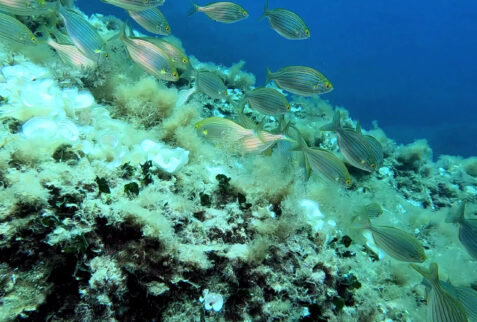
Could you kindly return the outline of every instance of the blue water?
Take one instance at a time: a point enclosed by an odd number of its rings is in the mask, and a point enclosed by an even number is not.
[[[449,154],[466,156],[477,155],[477,62],[477,2],[469,0],[453,1],[447,0],[423,1],[390,0],[386,1],[370,0],[356,1],[332,0],[270,1],[270,8],[283,7],[294,11],[301,15],[311,29],[311,39],[296,41],[284,39],[272,30],[266,20],[259,21],[263,8],[264,1],[246,0],[236,2],[245,7],[250,15],[248,19],[234,24],[216,23],[200,13],[187,18],[187,12],[190,7],[190,0],[167,0],[161,9],[168,19],[174,35],[181,39],[188,54],[192,54],[202,61],[212,61],[218,64],[230,65],[240,60],[247,61],[245,69],[255,74],[258,86],[265,82],[265,67],[275,70],[286,65],[308,65],[319,70],[334,83],[334,92],[322,96],[334,105],[342,106],[350,110],[352,118],[361,120],[365,128],[369,128],[375,119],[389,136],[400,143],[410,142],[417,138],[427,138],[436,155]],[[77,0],[78,6],[87,13],[99,12],[127,19],[125,11],[99,1]]]

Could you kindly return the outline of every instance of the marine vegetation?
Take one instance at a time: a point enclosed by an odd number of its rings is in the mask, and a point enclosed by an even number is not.
[[[0,0],[0,193],[0,321],[34,320],[103,321],[388,321],[474,321],[476,316],[476,265],[477,159],[443,156],[435,160],[425,139],[399,146],[376,125],[364,129],[345,108],[333,106],[325,99],[336,86],[315,68],[293,64],[268,73],[267,85],[255,84],[255,76],[245,70],[243,60],[229,67],[206,63],[193,56],[171,30],[177,18],[164,16],[157,7],[170,4],[163,0],[103,0],[124,10],[138,23],[137,29],[115,17],[101,14],[86,15],[70,1]],[[286,38],[313,41],[303,19],[288,9],[269,9],[266,1],[265,14],[273,29]],[[217,2],[194,6],[190,13],[201,12],[217,22],[246,24],[248,15],[260,16],[260,12],[247,12],[239,3]],[[201,19],[215,27],[221,25],[197,15],[188,19]]]

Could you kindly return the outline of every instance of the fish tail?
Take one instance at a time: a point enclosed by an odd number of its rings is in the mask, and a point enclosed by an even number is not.
[[[341,127],[340,122],[340,112],[338,111],[336,111],[333,116],[333,119],[331,123],[325,125],[320,128],[321,131],[335,131]]]
[[[266,0],[265,3],[264,7],[264,11],[260,18],[259,17],[259,21],[266,17],[268,14],[269,9],[268,8],[268,0]]]
[[[420,274],[433,285],[440,285],[439,277],[438,272],[438,266],[436,263],[432,263],[429,265],[429,269],[424,268],[424,267],[413,264],[410,266]]]
[[[272,79],[272,74],[273,74],[267,66],[266,71],[266,79],[265,84],[269,83]]]
[[[192,6],[190,10],[189,10],[187,14],[188,16],[192,15],[198,11],[199,11],[199,6],[193,2],[191,2]]]

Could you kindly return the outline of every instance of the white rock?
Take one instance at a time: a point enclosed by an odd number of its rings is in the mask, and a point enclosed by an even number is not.
[[[318,203],[312,200],[306,199],[299,200],[299,204],[302,208],[305,215],[306,221],[312,228],[313,234],[323,229],[324,223],[324,214],[320,211]]]
[[[58,128],[56,122],[49,118],[36,116],[30,119],[22,125],[22,132],[24,136],[30,139],[39,138],[46,139],[50,139],[54,137],[56,133]]]
[[[222,309],[224,302],[222,295],[216,293],[212,293],[207,290],[209,289],[205,289],[203,292],[203,296],[198,300],[202,303],[204,303],[204,309],[208,311],[212,309],[216,312],[218,312]]]
[[[188,156],[190,152],[178,147],[173,149],[161,143],[157,143],[151,140],[147,139],[141,142],[141,147],[147,155],[147,159],[152,161],[162,170],[169,173],[174,173],[184,166],[188,161]]]

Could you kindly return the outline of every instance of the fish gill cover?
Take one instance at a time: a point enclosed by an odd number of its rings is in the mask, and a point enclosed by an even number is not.
[[[439,155],[443,146],[428,136],[432,148],[420,137],[427,136],[425,124],[431,122],[435,132],[443,124],[473,121],[469,111],[471,74],[475,64],[467,65],[457,82],[455,69],[466,63],[467,52],[443,59],[448,52],[475,48],[474,38],[466,40],[475,8],[464,2],[459,8],[442,3],[426,6],[400,2],[362,3],[308,1],[222,2],[190,4],[186,1],[138,0],[72,1],[0,0],[0,199],[0,321],[29,320],[132,321],[408,321],[475,320],[477,303],[476,242],[477,159],[474,142],[457,152],[467,157]],[[423,36],[439,17],[439,46]],[[472,137],[463,123],[452,134],[453,149],[461,138]],[[459,31],[459,47],[447,38],[451,31]],[[405,133],[418,126],[424,127],[418,136]],[[443,45],[426,61],[424,55]],[[457,67],[450,72],[449,58]]]

